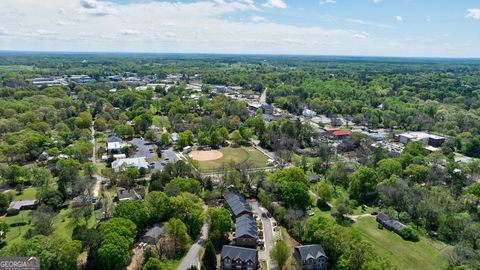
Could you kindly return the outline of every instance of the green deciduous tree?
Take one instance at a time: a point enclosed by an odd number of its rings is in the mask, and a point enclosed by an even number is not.
[[[228,240],[227,235],[232,229],[233,225],[231,218],[230,212],[224,208],[208,208],[208,215],[210,219],[210,225],[209,230],[210,240],[213,244],[216,249],[220,249],[223,244]]]
[[[165,221],[171,217],[172,213],[172,206],[169,197],[165,193],[157,191],[151,191],[146,195],[145,200],[146,206],[149,212],[150,219],[154,223]]]
[[[130,220],[135,223],[138,229],[143,229],[148,224],[149,218],[149,212],[144,202],[136,200],[126,200],[118,203],[118,204],[113,213],[114,217],[126,218]]]
[[[359,169],[350,175],[350,184],[349,191],[350,197],[356,200],[360,203],[371,203],[375,201],[378,197],[378,193],[376,189],[376,185],[378,184],[379,180],[378,176],[375,170],[368,168],[364,167]]]
[[[279,270],[283,269],[283,268],[291,254],[291,251],[286,242],[282,240],[278,241],[277,241],[273,248],[270,252],[270,256],[277,266]]]

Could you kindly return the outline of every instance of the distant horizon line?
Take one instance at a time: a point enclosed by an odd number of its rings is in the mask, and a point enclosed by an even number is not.
[[[27,54],[67,54],[76,55],[101,54],[132,55],[136,54],[145,55],[182,55],[215,56],[266,56],[270,57],[274,56],[287,57],[328,57],[339,58],[343,57],[348,58],[374,58],[397,59],[409,59],[442,60],[480,60],[480,57],[464,57],[442,56],[405,56],[383,55],[353,55],[347,54],[343,55],[339,54],[294,54],[272,53],[220,53],[208,52],[210,53],[202,52],[151,52],[121,51],[81,51],[53,50],[36,51],[34,50],[16,50],[0,49],[0,54],[10,53]]]

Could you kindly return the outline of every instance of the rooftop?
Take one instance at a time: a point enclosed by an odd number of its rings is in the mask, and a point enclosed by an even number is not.
[[[252,208],[248,204],[244,198],[240,194],[233,192],[230,193],[225,195],[224,197],[231,210],[235,216],[239,215],[243,212],[247,212],[251,213],[252,212]]]
[[[235,246],[225,245],[222,248],[221,254],[221,258],[228,258],[232,260],[236,260],[239,259],[242,261],[247,262],[245,261],[257,262],[258,260],[258,253],[256,249],[247,248]]]
[[[314,245],[309,245],[299,246],[295,247],[295,251],[299,256],[301,260],[316,259],[320,257],[326,257],[326,255],[324,251],[322,246],[318,244],[312,244]]]
[[[23,207],[33,206],[38,204],[38,200],[21,200],[17,201],[12,201],[9,206],[9,209],[15,209],[19,210]]]
[[[258,233],[256,221],[252,215],[242,215],[236,219],[236,228],[235,237],[245,237],[245,236],[257,239],[258,237]]]

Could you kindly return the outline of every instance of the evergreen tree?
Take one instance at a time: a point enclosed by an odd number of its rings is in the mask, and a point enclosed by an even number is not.
[[[206,270],[215,270],[217,265],[217,262],[215,249],[211,241],[208,241],[205,250],[205,252],[202,259],[202,263]]]

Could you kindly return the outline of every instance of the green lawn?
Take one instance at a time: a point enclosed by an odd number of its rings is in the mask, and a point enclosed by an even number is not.
[[[16,191],[13,191],[13,192],[15,195],[13,199],[14,200],[32,200],[36,199],[37,188],[27,188],[23,190],[22,194],[18,194],[18,196]]]
[[[373,245],[379,256],[388,260],[398,268],[402,270],[417,269],[443,269],[446,263],[444,255],[451,247],[439,241],[435,241],[422,236],[419,242],[414,242],[406,241],[396,234],[385,229],[379,229],[376,221],[373,216],[359,218],[348,228],[360,235],[362,239]],[[320,215],[332,220],[335,220],[331,215],[330,211],[326,211],[314,208],[315,216]],[[355,214],[360,214],[369,212],[376,209],[370,208],[362,212],[360,207],[354,210]]]
[[[269,158],[261,152],[253,147],[226,147],[218,150],[224,154],[220,159],[208,161],[194,161],[195,164],[198,164],[200,170],[207,170],[218,169],[228,165],[232,162],[239,164],[245,162],[250,163],[253,167],[258,168],[265,167]]]
[[[443,269],[446,263],[443,256],[446,250],[450,248],[448,245],[422,237],[420,241],[416,243],[404,240],[396,234],[385,229],[378,229],[377,223],[373,217],[365,217],[357,220],[352,226],[352,230],[357,232],[361,235],[363,239],[369,242],[374,246],[380,257],[386,258],[400,269],[404,270],[413,269]]]
[[[9,216],[5,216],[0,218],[0,221],[7,223],[9,225],[21,223],[26,223],[26,225],[22,226],[20,226],[10,227],[10,229],[6,236],[6,242],[9,243],[13,240],[21,238],[28,230],[31,226],[29,223],[30,219],[31,221],[30,213],[33,211],[29,210],[24,210],[26,211],[20,211],[19,215]]]

